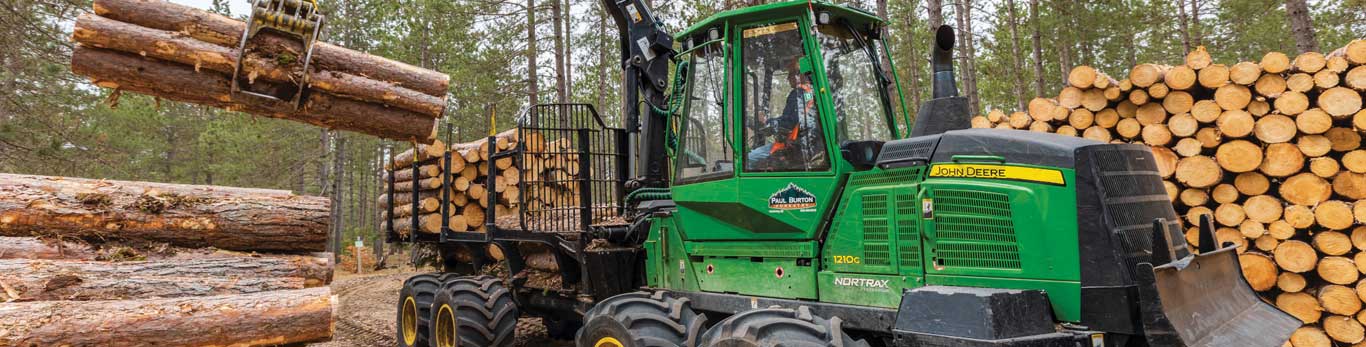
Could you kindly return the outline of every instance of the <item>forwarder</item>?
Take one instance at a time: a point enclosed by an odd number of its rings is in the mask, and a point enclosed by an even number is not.
[[[1216,249],[1209,223],[1201,223],[1199,256],[1187,249],[1179,219],[1166,196],[1152,156],[1147,147],[1012,130],[968,130],[969,108],[957,94],[951,63],[952,29],[939,27],[932,51],[933,99],[921,105],[913,127],[883,41],[884,21],[864,11],[819,1],[791,1],[722,12],[675,35],[666,34],[642,0],[604,1],[618,26],[624,75],[623,128],[608,127],[589,104],[536,105],[520,122],[518,132],[573,144],[580,169],[571,179],[579,190],[566,219],[527,207],[514,216],[497,216],[489,202],[484,232],[389,233],[390,241],[430,243],[440,250],[444,271],[408,279],[399,297],[397,337],[400,346],[495,346],[512,342],[518,316],[541,316],[551,334],[591,347],[666,346],[1280,346],[1300,322],[1260,300],[1244,280],[1233,246]],[[532,248],[554,252],[559,285],[539,287],[520,275],[528,270],[522,253]],[[499,153],[490,145],[490,157],[527,160],[548,154],[522,146]],[[517,185],[523,199],[547,188],[543,178],[523,177]],[[486,250],[494,244],[506,260],[495,263]],[[509,276],[487,276],[479,270],[496,267]],[[491,164],[490,181],[500,177]]]

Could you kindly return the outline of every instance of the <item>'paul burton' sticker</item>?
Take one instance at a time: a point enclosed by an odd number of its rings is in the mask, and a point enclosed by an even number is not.
[[[770,213],[774,213],[792,210],[797,210],[801,212],[814,212],[817,205],[816,197],[806,190],[799,187],[793,183],[789,183],[786,187],[772,194],[769,199],[769,203]]]

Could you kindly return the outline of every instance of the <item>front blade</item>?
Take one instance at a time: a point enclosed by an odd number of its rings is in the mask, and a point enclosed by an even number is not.
[[[1191,347],[1206,346],[1272,347],[1281,346],[1302,323],[1296,318],[1261,300],[1242,275],[1236,247],[1232,246],[1204,254],[1198,255],[1153,268],[1155,284],[1162,309],[1172,328],[1186,345]]]

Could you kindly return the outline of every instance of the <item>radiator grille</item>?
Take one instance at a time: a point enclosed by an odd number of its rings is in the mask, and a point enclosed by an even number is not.
[[[918,268],[922,266],[921,261],[921,251],[919,225],[919,207],[914,194],[899,194],[895,196],[897,216],[896,220],[897,238],[900,266]]]
[[[1015,269],[1021,269],[1018,245],[1014,228],[1009,198],[1006,194],[990,192],[962,190],[940,190],[935,192],[935,223],[938,240],[936,247],[937,258],[946,266]]]
[[[861,197],[862,206],[864,210],[863,231],[864,263],[870,265],[890,265],[890,230],[888,214],[889,208],[889,202],[886,194],[866,194]]]

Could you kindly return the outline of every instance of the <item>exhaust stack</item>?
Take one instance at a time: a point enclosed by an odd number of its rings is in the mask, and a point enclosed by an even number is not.
[[[946,26],[940,26],[936,32],[934,47],[931,53],[931,61],[933,77],[933,81],[932,85],[933,91],[933,99],[958,96],[952,61],[952,50],[955,44],[955,37],[953,31],[950,27]]]
[[[954,130],[967,129],[971,127],[970,119],[971,115],[966,98],[959,96],[952,61],[952,52],[955,45],[955,35],[951,26],[943,25],[938,28],[936,32],[934,46],[931,52],[931,66],[933,74],[932,89],[932,99],[921,104],[911,133],[911,137],[941,134],[947,131]]]

